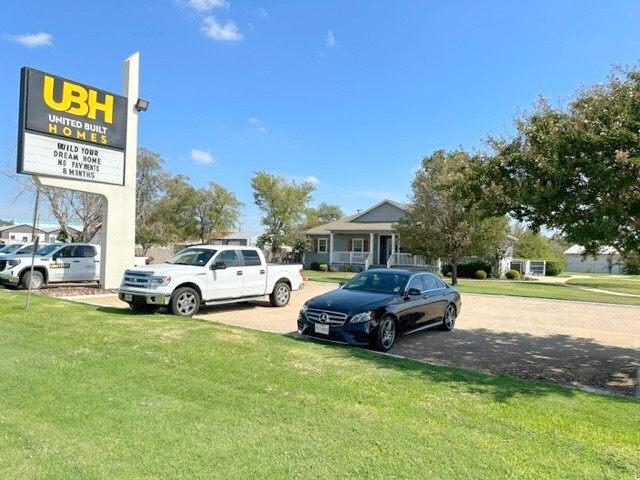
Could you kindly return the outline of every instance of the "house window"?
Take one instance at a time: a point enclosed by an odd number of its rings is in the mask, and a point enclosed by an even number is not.
[[[364,250],[364,240],[362,239],[353,239],[352,250],[354,252],[363,252]]]
[[[317,249],[317,253],[327,253],[328,250],[327,245],[327,239],[325,238],[320,238],[319,240],[318,238]]]

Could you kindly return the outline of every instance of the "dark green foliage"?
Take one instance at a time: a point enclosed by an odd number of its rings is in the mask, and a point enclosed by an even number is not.
[[[640,275],[640,254],[634,253],[625,255],[623,260],[624,264],[622,270],[623,274],[634,275]]]
[[[564,262],[558,261],[547,261],[546,264],[545,275],[548,276],[556,276],[560,274],[564,269]]]
[[[311,262],[310,266],[311,270],[315,271],[319,271],[320,269],[320,263],[318,262]]]
[[[484,271],[489,278],[494,267],[493,263],[487,260],[477,259],[475,260],[469,260],[459,263],[457,267],[457,273],[459,278],[476,278],[476,273],[480,270]],[[446,276],[450,275],[452,271],[452,266],[449,264],[444,264],[442,268],[442,274]]]

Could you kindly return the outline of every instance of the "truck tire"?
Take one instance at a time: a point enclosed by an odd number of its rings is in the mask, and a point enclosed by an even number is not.
[[[200,299],[198,293],[193,289],[189,287],[182,287],[175,290],[172,295],[169,307],[169,311],[175,315],[189,317],[198,312],[200,305]]]
[[[37,271],[33,271],[33,276],[30,271],[26,271],[28,272],[24,273],[21,279],[21,284],[24,289],[29,289],[29,284],[31,284],[31,289],[36,290],[40,289],[44,283],[44,278],[41,272]]]
[[[272,292],[270,295],[270,302],[272,306],[277,307],[282,307],[286,306],[289,302],[291,295],[291,290],[288,284],[283,282],[276,283]]]

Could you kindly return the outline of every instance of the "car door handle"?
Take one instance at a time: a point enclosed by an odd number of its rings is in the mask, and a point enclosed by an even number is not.
[[[80,261],[78,260],[73,260],[73,263],[80,263]]]
[[[239,276],[243,275],[243,272],[241,271],[237,271],[237,275]]]
[[[260,274],[263,275],[266,273],[265,270],[260,270]]]

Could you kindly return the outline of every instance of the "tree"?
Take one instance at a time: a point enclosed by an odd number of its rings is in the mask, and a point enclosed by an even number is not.
[[[198,237],[202,243],[210,243],[216,233],[222,234],[235,228],[240,217],[240,208],[245,205],[236,199],[235,195],[225,188],[213,182],[209,182],[209,187],[198,189],[194,198],[194,210],[196,222],[196,228]]]
[[[183,175],[177,175],[167,179],[164,183],[164,194],[158,201],[152,217],[158,228],[162,230],[162,235],[165,237],[175,241],[179,241],[191,237],[196,236],[198,232],[195,211],[196,206],[195,202],[197,194],[196,189],[189,184],[189,178]]]
[[[0,226],[10,226],[15,224],[16,223],[12,220],[7,221],[0,219]]]
[[[161,245],[169,243],[170,239],[163,221],[158,211],[158,203],[164,191],[164,184],[171,177],[163,169],[164,161],[159,154],[145,148],[139,147],[137,154],[136,187],[136,244],[140,245],[145,255],[149,248],[155,245]]]
[[[546,237],[539,233],[527,228],[521,224],[515,224],[510,228],[511,234],[519,240],[515,244],[513,256],[516,258],[525,259],[563,261],[563,249]]]
[[[449,152],[438,150],[431,155],[423,158],[421,167],[412,182],[412,193],[408,214],[396,227],[396,231],[401,236],[403,247],[413,254],[420,254],[428,260],[445,259],[452,265],[452,284],[457,285],[457,266],[462,257],[471,255],[486,256],[495,256],[507,233],[507,221],[505,217],[494,217],[486,218],[482,212],[472,206],[468,206],[461,191],[465,184],[463,173],[471,158],[465,150]]]
[[[306,219],[304,228],[307,229],[337,220],[345,216],[339,205],[328,204],[322,201],[316,208],[311,207],[307,208],[305,212]]]
[[[536,231],[543,227],[561,230],[566,240],[585,246],[585,254],[596,254],[602,245],[611,245],[623,254],[640,251],[640,139],[640,72],[636,69],[615,69],[606,83],[579,90],[565,108],[552,106],[544,99],[539,100],[531,113],[524,113],[515,120],[516,134],[511,138],[489,138],[490,153],[479,157],[473,169],[476,181],[474,198],[498,214],[508,213],[518,220],[527,222]]]
[[[275,255],[280,254],[284,245],[292,246],[297,253],[303,251],[305,242],[302,234],[302,230],[305,211],[315,187],[309,182],[300,183],[293,181],[289,181],[281,176],[267,173],[263,171],[257,171],[251,179],[251,184],[254,191],[253,195],[256,205],[262,210],[263,214],[261,221],[266,228],[266,232],[260,237],[259,242],[260,246],[268,246]]]

